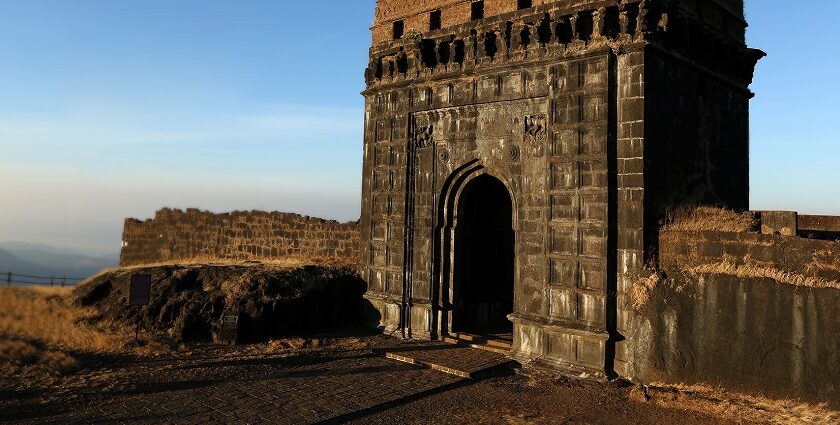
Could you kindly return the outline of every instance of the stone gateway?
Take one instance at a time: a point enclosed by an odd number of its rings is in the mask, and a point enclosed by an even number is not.
[[[670,207],[699,203],[714,204],[740,210],[748,209],[748,119],[753,69],[764,53],[746,47],[743,0],[484,0],[378,0],[366,79],[362,218],[360,223],[363,276],[370,285],[365,297],[374,307],[369,322],[420,340],[475,335],[509,341],[510,354],[526,367],[568,370],[606,377],[633,376],[631,286],[658,249],[658,222]]]

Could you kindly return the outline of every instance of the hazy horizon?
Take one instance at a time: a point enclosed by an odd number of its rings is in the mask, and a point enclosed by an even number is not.
[[[284,211],[345,221],[359,218],[363,129],[363,73],[366,65],[375,1],[332,2],[329,8],[263,0],[244,3],[227,0],[215,2],[150,0],[142,2],[115,2],[104,0],[6,0],[0,7],[0,52],[6,65],[0,69],[0,214],[0,241],[40,243],[96,256],[119,251],[124,218],[149,219],[160,207],[195,208],[217,212],[255,209]],[[834,125],[840,89],[834,78],[838,60],[832,57],[833,17],[840,14],[840,4],[826,0],[812,2],[807,9],[783,7],[787,2],[746,0],[749,46],[768,52],[757,68],[751,105],[751,209],[795,210],[805,214],[840,215],[838,193],[840,145]]]

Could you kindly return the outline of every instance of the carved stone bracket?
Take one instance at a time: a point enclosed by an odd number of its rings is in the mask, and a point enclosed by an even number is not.
[[[545,151],[545,145],[547,141],[547,131],[546,124],[547,120],[545,114],[537,114],[533,115],[526,115],[524,119],[524,140],[530,151],[537,157],[541,157]]]
[[[525,140],[533,145],[539,145],[545,142],[547,138],[546,123],[546,114],[537,114],[535,115],[526,115],[524,119],[524,126]]]
[[[424,126],[416,126],[414,133],[414,142],[416,148],[425,148],[430,147],[434,143],[433,136],[433,124],[429,124]]]

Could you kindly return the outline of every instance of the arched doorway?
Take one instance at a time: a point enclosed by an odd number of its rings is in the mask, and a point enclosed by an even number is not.
[[[468,182],[460,194],[457,205],[457,219],[454,231],[453,294],[452,331],[482,335],[506,337],[512,332],[512,324],[506,316],[513,312],[514,292],[514,240],[512,200],[506,186],[499,180],[487,174],[483,174]]]

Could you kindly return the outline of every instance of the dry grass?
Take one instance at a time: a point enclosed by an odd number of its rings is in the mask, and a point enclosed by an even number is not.
[[[648,276],[639,276],[634,282],[632,286],[632,308],[637,311],[640,311],[650,300],[651,294],[655,287],[659,285],[663,278],[660,273],[652,273]]]
[[[346,258],[303,256],[286,256],[282,258],[272,259],[262,259],[258,258],[248,259],[238,259],[222,258],[215,256],[194,256],[193,257],[176,259],[161,262],[140,264],[122,267],[124,269],[133,269],[162,266],[172,266],[179,265],[183,266],[198,265],[239,266],[249,266],[260,265],[287,268],[295,268],[310,265],[339,266],[356,266],[356,262],[351,259]]]
[[[780,283],[798,286],[817,288],[827,288],[840,289],[840,281],[824,279],[820,277],[806,275],[792,271],[784,270],[775,267],[771,265],[763,264],[754,261],[749,258],[745,258],[744,262],[739,264],[730,256],[725,256],[720,262],[690,266],[684,270],[694,275],[703,274],[714,274],[735,276],[741,278],[768,278]]]
[[[840,252],[828,250],[815,251],[810,262],[806,266],[806,271],[810,272],[821,271],[837,272],[840,273]]]
[[[829,409],[825,404],[814,405],[791,400],[775,400],[757,396],[734,393],[704,385],[685,385],[651,384],[647,392],[653,402],[660,406],[668,408],[685,409],[713,415],[736,422],[766,423],[782,425],[805,424],[840,424],[840,413]]]
[[[112,352],[123,347],[129,338],[109,332],[102,328],[91,324],[99,315],[94,309],[83,309],[72,306],[67,300],[70,290],[23,288],[1,288],[0,293],[0,334],[9,337],[42,342],[49,345],[66,349],[91,352]]]
[[[17,365],[27,365],[36,361],[39,357],[39,350],[29,343],[23,341],[13,340],[0,340],[0,361],[8,362]]]
[[[668,219],[663,229],[665,230],[684,231],[710,231],[743,233],[754,231],[758,228],[758,221],[753,213],[749,212],[739,213],[722,208],[701,206],[699,207],[677,209],[669,213]]]
[[[71,289],[49,288],[0,288],[0,365],[16,367],[39,366],[53,372],[64,372],[74,369],[78,363],[70,353],[86,352],[91,353],[111,353],[121,351],[130,337],[129,332],[116,333],[114,329],[92,324],[98,321],[96,312],[91,309],[80,309],[72,306],[67,300]]]
[[[356,263],[346,258],[337,258],[302,256],[287,256],[283,258],[273,259],[249,260],[228,259],[211,256],[199,256],[162,262],[128,266],[117,269],[106,269],[82,283],[83,284],[106,272],[112,272],[116,270],[134,270],[147,268],[168,266],[193,267],[233,266],[250,267],[265,267],[277,269],[293,269],[311,265],[318,265],[336,267],[357,267]],[[243,273],[239,278],[222,282],[221,287],[229,303],[238,300],[251,296],[249,285],[253,278]]]
[[[78,364],[75,358],[61,351],[51,350],[47,350],[37,347],[31,343],[18,340],[10,340],[0,339],[0,368],[8,373],[14,373],[15,368],[35,366],[50,372],[61,373],[66,373],[76,369]]]

